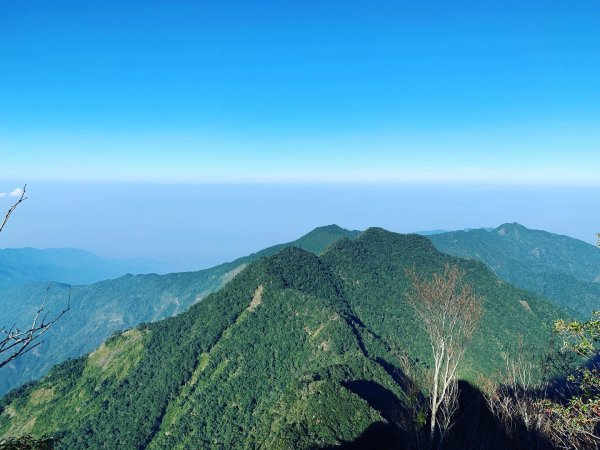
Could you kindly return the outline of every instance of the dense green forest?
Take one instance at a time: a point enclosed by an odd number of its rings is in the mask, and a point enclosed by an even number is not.
[[[24,383],[46,374],[52,366],[69,358],[78,357],[95,349],[114,332],[133,327],[144,322],[152,322],[181,313],[192,305],[223,286],[249,263],[265,256],[272,255],[284,248],[292,246],[316,253],[322,252],[329,244],[343,237],[356,237],[360,232],[347,230],[334,225],[317,228],[295,241],[270,247],[261,251],[209,269],[199,271],[164,275],[128,275],[112,280],[103,281],[87,286],[69,286],[59,283],[53,283],[48,293],[47,310],[59,311],[64,308],[70,293],[71,299],[71,309],[45,336],[45,343],[33,352],[0,369],[0,395]],[[4,324],[15,322],[24,326],[35,314],[45,296],[46,283],[35,283],[16,287],[0,289],[0,315]]]
[[[478,388],[497,377],[505,366],[503,354],[521,343],[535,359],[546,353],[552,334],[551,323],[558,318],[568,319],[571,313],[538,295],[518,289],[496,277],[482,262],[447,256],[437,251],[428,239],[415,235],[401,235],[374,228],[353,239],[338,239],[319,256],[298,248],[286,248],[245,266],[230,282],[177,316],[118,333],[89,355],[60,364],[39,382],[16,389],[0,401],[0,436],[51,435],[59,439],[58,448],[179,448],[183,449],[276,448],[365,448],[366,442],[373,448],[412,448],[414,435],[406,426],[422,423],[421,392],[413,386],[430,361],[428,342],[405,298],[410,283],[405,270],[413,268],[426,276],[440,270],[447,263],[459,265],[479,296],[484,297],[482,321],[459,374],[464,381],[463,392],[471,391],[470,399],[479,399]],[[506,448],[508,440],[475,403],[476,416],[491,423],[480,427],[482,448]],[[457,432],[468,425],[458,421]],[[447,443],[463,449],[457,441]]]
[[[482,261],[500,278],[516,286],[539,294],[577,312],[584,318],[589,317],[592,311],[600,308],[600,249],[594,246],[576,239],[539,230],[529,229],[517,223],[502,225],[492,230],[483,229],[452,232],[428,236],[438,250],[456,256],[473,258]]]

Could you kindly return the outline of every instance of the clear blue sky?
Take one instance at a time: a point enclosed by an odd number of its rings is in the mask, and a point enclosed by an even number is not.
[[[4,1],[0,5],[0,177],[20,180],[68,180],[173,182],[234,181],[337,181],[466,182],[600,184],[600,38],[600,3],[596,1],[331,1],[60,1]]]
[[[156,206],[142,187],[152,185],[166,196],[180,196],[181,186],[190,185],[189,192],[204,192],[199,186],[221,185],[220,199],[245,183],[305,186],[306,191],[288,186],[289,202],[306,203],[318,185],[329,184],[328,192],[369,199],[377,182],[383,199],[386,185],[423,186],[419,199],[437,198],[426,191],[432,186],[472,186],[456,206],[464,205],[461,226],[496,225],[500,222],[516,220],[534,197],[520,194],[520,206],[486,217],[487,186],[503,186],[498,192],[533,192],[540,187],[585,193],[561,204],[567,208],[585,197],[587,206],[597,211],[598,203],[591,203],[600,181],[600,1],[351,1],[112,1],[8,0],[0,3],[0,192],[8,192],[26,181],[50,211],[64,209],[64,197],[45,192],[68,191],[72,204],[96,202],[85,221],[74,212],[62,216],[62,224],[42,242],[39,235],[7,238],[11,244],[70,245],[144,257],[148,247],[130,240],[108,242],[96,233],[86,241],[64,231],[88,220],[104,224],[101,212],[122,195],[135,196],[134,206],[150,210]],[[270,240],[245,235],[234,210],[201,208],[187,219],[224,231],[244,242],[254,239],[256,249]],[[307,221],[290,223],[287,234],[292,239],[300,228],[334,221],[347,226],[364,223],[336,210],[334,200],[323,200]],[[592,222],[564,229],[565,216],[558,203],[553,206],[556,219],[528,224],[591,238]],[[435,201],[423,207],[415,228],[443,228],[451,225],[432,212]],[[400,207],[394,220],[387,212],[369,218],[374,225],[396,222],[396,229],[407,229],[405,210]],[[140,225],[124,210],[114,212],[124,228]],[[175,233],[176,226],[156,228],[150,220],[147,233]],[[45,216],[31,198],[28,214],[41,219]],[[0,197],[0,208],[8,205],[10,196]],[[217,225],[238,220],[238,228]],[[269,230],[268,219],[255,225]],[[166,240],[155,245],[180,247]],[[214,261],[233,251],[205,259]],[[201,204],[203,193],[192,204]]]

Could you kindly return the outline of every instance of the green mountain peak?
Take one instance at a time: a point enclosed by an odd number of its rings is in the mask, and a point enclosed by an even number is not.
[[[502,224],[491,232],[476,230],[440,234],[429,237],[438,250],[451,255],[476,259],[484,263],[500,278],[517,286],[544,296],[587,317],[591,311],[600,308],[600,249],[583,241],[566,236],[528,228],[516,222]]]

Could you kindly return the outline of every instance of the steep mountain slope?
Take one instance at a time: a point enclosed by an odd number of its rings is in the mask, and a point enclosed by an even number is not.
[[[519,289],[495,277],[485,265],[477,261],[452,257],[439,253],[427,238],[414,235],[400,235],[373,227],[354,240],[341,240],[331,246],[322,258],[331,271],[340,277],[345,294],[357,317],[378,335],[398,348],[411,349],[419,355],[429,354],[428,342],[420,332],[410,309],[403,300],[409,285],[405,270],[412,268],[425,275],[440,271],[445,263],[458,264],[466,273],[466,281],[473,285],[476,293],[484,298],[484,314],[480,328],[467,355],[464,376],[471,377],[475,372],[490,374],[502,366],[501,352],[515,347],[520,336],[532,346],[541,350],[547,346],[550,330],[548,326],[558,317],[569,313],[540,296]]]
[[[435,235],[428,237],[440,251],[456,256],[475,258],[484,262],[497,276],[517,286],[544,296],[587,317],[594,310],[600,308],[600,249],[579,240],[538,230],[532,230],[516,223],[502,225],[491,231],[482,230],[460,231]]]
[[[11,394],[2,408],[1,433],[43,432],[63,432],[61,447],[66,448],[258,448],[307,448],[313,444],[351,440],[371,423],[383,420],[382,415],[343,383],[353,380],[367,380],[401,396],[392,379],[382,367],[367,357],[360,344],[360,337],[337,290],[334,279],[315,256],[299,249],[288,249],[276,256],[247,268],[223,289],[179,316],[132,330],[112,339],[88,357],[62,365],[37,385]]]
[[[416,322],[403,300],[408,285],[405,269],[411,267],[429,274],[451,261],[462,265],[479,294],[486,296],[484,320],[463,374],[470,376],[479,373],[489,376],[502,364],[500,352],[522,335],[525,343],[541,351],[550,333],[545,322],[565,314],[547,301],[501,282],[482,263],[450,258],[436,251],[428,239],[414,235],[400,235],[372,228],[354,240],[343,239],[331,245],[321,257],[293,247],[249,265],[221,290],[213,293],[181,315],[151,324],[143,325],[112,338],[88,356],[60,365],[41,381],[13,392],[0,403],[0,435],[53,433],[61,436],[61,448],[212,448],[316,448],[352,440],[377,423],[388,433],[383,449],[402,437],[394,424],[407,410],[392,348],[410,352],[413,357],[428,361],[428,347]]]
[[[96,348],[115,331],[132,327],[140,323],[154,321],[180,313],[210,293],[220,288],[251,262],[276,253],[286,247],[293,246],[319,253],[338,238],[356,236],[359,232],[346,230],[332,225],[315,229],[296,241],[268,248],[259,252],[213,268],[201,271],[163,275],[127,275],[114,280],[107,280],[87,286],[74,286],[71,290],[71,309],[45,336],[46,342],[33,352],[0,369],[0,395],[25,382],[42,376],[54,365],[68,358],[77,357]],[[11,324],[15,321],[25,326],[29,318],[33,317],[45,294],[46,284],[37,283],[0,291],[0,315],[2,323]],[[59,311],[65,306],[69,295],[68,285],[53,284],[48,294],[48,311]]]
[[[32,282],[45,282],[52,281],[70,284],[88,284],[111,278],[119,277],[127,273],[146,273],[164,270],[165,264],[158,262],[139,260],[127,260],[104,258],[86,251],[66,248],[55,249],[11,248],[9,249],[0,249],[0,288],[23,285]]]

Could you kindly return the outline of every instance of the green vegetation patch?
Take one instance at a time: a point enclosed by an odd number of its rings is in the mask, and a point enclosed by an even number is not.
[[[112,338],[102,345],[88,356],[84,376],[89,376],[100,371],[102,380],[112,376],[120,380],[125,378],[129,372],[141,361],[144,347],[143,333],[147,333],[147,331],[143,332],[137,329],[132,329]]]
[[[269,435],[262,444],[262,448],[277,449],[281,450],[310,448],[316,445],[322,446],[339,444],[346,441],[352,441],[374,422],[384,421],[379,412],[370,407],[367,402],[337,383],[329,381],[314,381],[298,387],[281,398],[276,407],[274,417]]]
[[[50,401],[54,398],[55,392],[55,388],[48,388],[40,387],[40,388],[32,392],[30,396],[30,403],[34,405],[39,404],[45,403]]]

